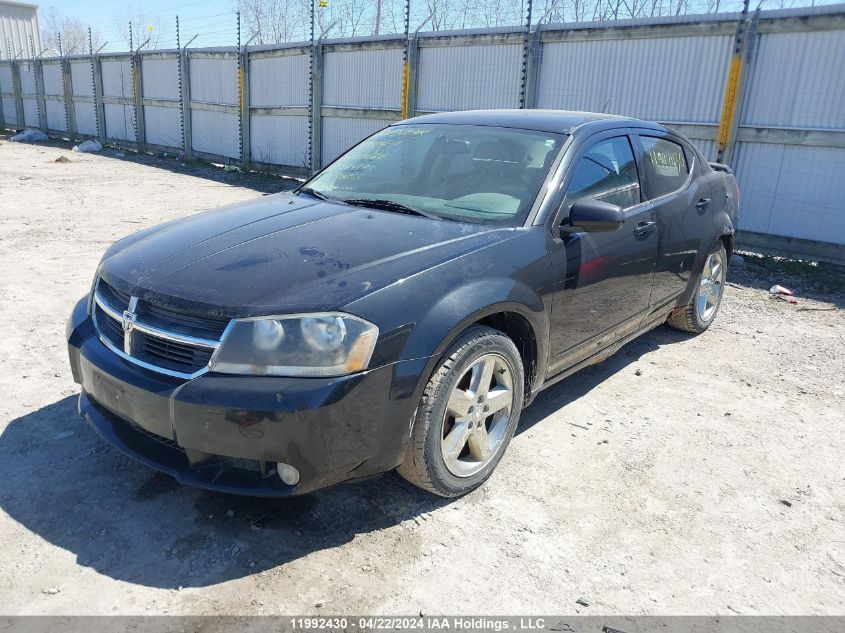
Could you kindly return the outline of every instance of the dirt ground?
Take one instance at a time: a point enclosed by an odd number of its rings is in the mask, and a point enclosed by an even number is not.
[[[521,427],[493,478],[479,490],[457,501],[442,501],[411,488],[394,474],[288,501],[263,501],[187,489],[108,448],[75,413],[78,388],[72,381],[65,350],[65,322],[75,301],[88,291],[99,256],[114,239],[149,225],[289,186],[283,179],[182,165],[171,158],[74,154],[61,145],[16,145],[0,139],[0,553],[0,610],[8,614],[265,614],[272,613],[493,614],[561,613],[610,614],[845,614],[845,278],[832,270],[750,258],[733,270],[721,312],[710,331],[696,338],[662,327],[626,347],[612,358],[545,391],[524,414]],[[798,289],[797,306],[771,299],[766,289],[775,282]]]

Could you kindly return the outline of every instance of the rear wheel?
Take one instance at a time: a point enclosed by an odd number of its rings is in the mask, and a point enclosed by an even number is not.
[[[727,253],[721,239],[712,249],[705,260],[703,269],[699,275],[695,291],[689,303],[672,311],[667,319],[667,323],[672,327],[681,330],[696,333],[700,333],[706,330],[714,320],[720,305],[724,290],[727,266]]]
[[[501,332],[488,327],[476,326],[464,333],[448,350],[429,381],[419,407],[404,461],[397,469],[400,475],[417,486],[444,497],[460,496],[476,488],[488,478],[499,461],[513,435],[521,412],[523,396],[523,371],[520,356],[513,342]]]

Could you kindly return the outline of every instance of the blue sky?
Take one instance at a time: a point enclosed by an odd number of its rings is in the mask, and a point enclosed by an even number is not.
[[[236,44],[235,0],[146,0],[131,2],[92,0],[28,0],[38,3],[41,11],[53,7],[63,14],[77,18],[99,31],[103,41],[111,42],[104,50],[126,50],[117,24],[127,22],[130,15],[146,22],[159,18],[160,47],[175,45],[175,15],[179,15],[183,45],[195,32],[203,34],[194,43],[199,46],[232,45]]]

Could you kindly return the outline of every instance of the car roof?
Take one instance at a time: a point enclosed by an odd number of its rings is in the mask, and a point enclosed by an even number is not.
[[[439,113],[419,116],[399,122],[395,125],[412,124],[457,124],[491,126],[513,128],[558,133],[570,133],[577,128],[584,126],[590,127],[594,131],[619,127],[644,127],[661,130],[666,130],[661,125],[632,118],[606,114],[575,111],[532,109],[495,109],[493,110],[475,110]]]

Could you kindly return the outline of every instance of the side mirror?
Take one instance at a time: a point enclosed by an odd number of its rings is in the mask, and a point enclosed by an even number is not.
[[[586,232],[611,232],[619,230],[625,223],[625,214],[621,207],[617,205],[593,199],[584,198],[576,201],[571,207],[569,217],[569,223],[561,226],[561,233],[569,233],[581,231]]]

